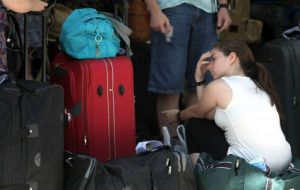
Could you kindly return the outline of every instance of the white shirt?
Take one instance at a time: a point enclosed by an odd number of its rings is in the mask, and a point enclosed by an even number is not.
[[[232,93],[232,99],[225,109],[217,107],[214,118],[217,125],[224,130],[226,139],[230,146],[228,150],[227,154],[232,154],[243,158],[249,162],[260,156],[264,158],[266,163],[270,168],[272,172],[280,172],[287,168],[291,160],[291,149],[289,144],[286,140],[284,135],[281,129],[279,116],[275,105],[271,105],[269,96],[264,91],[260,90],[250,78],[240,76],[222,77],[222,79],[230,86]]]

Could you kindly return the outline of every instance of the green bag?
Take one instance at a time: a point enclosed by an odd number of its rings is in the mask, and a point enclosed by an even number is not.
[[[217,161],[213,160],[209,154],[205,153],[201,153],[197,163],[195,167],[194,173],[196,177],[198,190],[293,190],[300,189],[300,169],[296,169],[300,167],[300,160],[295,160],[289,167],[286,171],[279,175],[271,175],[252,165],[248,163],[242,158],[233,155],[229,155],[221,161]]]

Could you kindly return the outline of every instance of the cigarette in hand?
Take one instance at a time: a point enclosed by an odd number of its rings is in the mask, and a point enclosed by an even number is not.
[[[165,38],[166,42],[169,42],[170,44],[171,40],[172,36],[173,38],[173,26],[170,31],[165,34]]]

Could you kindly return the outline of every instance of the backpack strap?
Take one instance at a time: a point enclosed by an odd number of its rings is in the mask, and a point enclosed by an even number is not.
[[[131,29],[124,24],[119,21],[118,20],[114,18],[114,14],[106,12],[101,12],[101,14],[102,14],[108,17],[108,18],[111,22],[119,35],[121,38],[125,43],[128,50],[128,52],[129,56],[133,55],[132,51],[130,47],[130,41],[129,36],[131,35],[132,31]]]

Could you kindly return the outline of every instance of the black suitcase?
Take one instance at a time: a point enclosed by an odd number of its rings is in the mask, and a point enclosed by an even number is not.
[[[276,39],[278,40],[271,41],[264,44],[263,51],[263,61],[265,65],[269,71],[272,77],[280,97],[285,119],[282,120],[282,129],[284,132],[288,141],[290,142],[293,154],[298,157],[300,156],[300,109],[298,101],[300,97],[300,91],[299,93],[300,83],[300,39],[296,40]]]
[[[43,82],[37,81],[15,80],[15,77],[10,76],[10,81],[5,82],[0,85],[0,184],[0,190],[62,190],[63,186],[63,153],[64,107],[64,101],[63,90],[61,86],[46,83],[46,35],[43,38]],[[28,56],[26,39],[27,35],[25,37],[24,49],[23,53],[25,66],[24,73],[24,78],[27,67],[27,56]],[[44,34],[46,34],[46,22],[43,23]],[[47,14],[45,11],[41,16],[46,20]],[[25,16],[25,25],[26,27],[26,13]],[[27,30],[25,27],[25,34]]]
[[[1,117],[0,124],[0,190],[19,190],[23,189],[42,190],[61,190],[63,180],[63,116],[64,112],[63,101],[63,88],[57,85],[50,85],[42,82],[32,81],[20,81],[14,82],[6,82],[0,86],[0,113]]]

